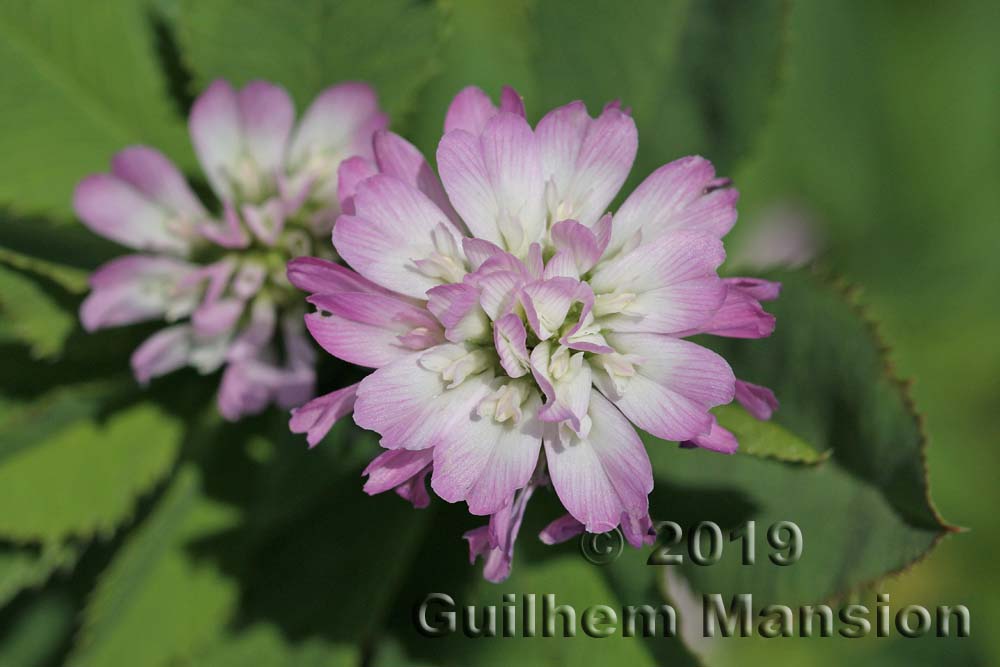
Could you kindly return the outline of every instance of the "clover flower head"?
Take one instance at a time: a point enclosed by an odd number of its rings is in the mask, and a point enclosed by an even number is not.
[[[720,278],[717,271],[725,256],[721,239],[735,223],[737,192],[701,157],[683,158],[655,170],[613,214],[607,211],[630,171],[638,146],[637,129],[629,113],[612,102],[594,119],[580,101],[552,110],[532,128],[518,94],[505,88],[499,108],[479,89],[468,87],[453,100],[436,154],[440,180],[416,148],[392,133],[377,132],[373,141],[374,163],[358,157],[341,165],[342,211],[332,232],[335,249],[351,269],[317,258],[299,258],[289,263],[289,281],[311,294],[306,324],[315,340],[331,355],[375,370],[361,382],[316,399],[294,412],[290,426],[315,445],[337,419],[352,411],[356,424],[379,433],[384,452],[367,467],[367,493],[395,490],[418,506],[427,505],[426,477],[434,493],[448,502],[466,502],[471,513],[490,517],[487,525],[466,534],[472,558],[485,557],[485,577],[496,582],[509,575],[515,540],[530,497],[539,486],[551,485],[568,513],[543,530],[542,540],[552,544],[585,530],[599,533],[619,527],[634,546],[652,540],[648,496],[654,485],[651,464],[635,426],[661,438],[731,454],[738,447],[734,435],[719,425],[709,409],[736,399],[763,419],[777,406],[769,389],[738,381],[722,356],[684,338],[700,333],[759,339],[772,333],[774,320],[759,303],[777,296],[779,285],[749,278]]]
[[[227,81],[217,80],[194,102],[189,121],[190,135],[204,176],[219,202],[219,212],[211,213],[195,194],[178,168],[157,150],[143,146],[127,147],[112,158],[110,172],[89,176],[78,184],[73,199],[77,215],[92,230],[137,252],[107,262],[90,277],[91,291],[79,313],[87,330],[161,319],[170,324],[146,340],[132,355],[131,366],[140,383],[189,365],[206,374],[225,366],[218,398],[219,411],[229,420],[260,411],[272,402],[291,408],[314,396],[314,352],[302,326],[303,307],[284,275],[288,258],[304,255],[334,257],[327,240],[339,210],[337,169],[351,155],[371,156],[371,135],[388,125],[371,88],[361,83],[344,83],[322,91],[296,126],[293,102],[283,88],[258,80],[237,91]]]

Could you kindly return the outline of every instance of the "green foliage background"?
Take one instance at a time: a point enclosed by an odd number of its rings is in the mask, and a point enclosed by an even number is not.
[[[998,370],[1000,198],[1000,10],[995,3],[642,0],[628,4],[561,0],[463,1],[265,0],[7,0],[0,9],[0,666],[336,665],[789,664],[996,664],[1000,641],[985,629],[1000,621],[1000,584],[995,573]],[[518,87],[534,120],[554,105],[583,98],[593,111],[612,98],[632,108],[641,136],[631,187],[657,166],[683,154],[702,153],[741,189],[741,221],[727,246],[735,258],[779,207],[793,207],[821,233],[825,247],[816,267],[780,274],[786,292],[773,306],[780,328],[768,341],[724,345],[739,376],[775,387],[783,404],[773,423],[749,422],[731,409],[718,416],[742,437],[743,453],[727,458],[648,439],[658,483],[651,500],[653,517],[687,523],[794,520],[807,540],[802,562],[788,568],[739,566],[732,548],[718,565],[680,571],[697,591],[755,593],[755,602],[794,604],[892,593],[893,604],[966,604],[973,612],[972,638],[724,640],[687,646],[679,639],[427,640],[414,633],[412,604],[431,590],[497,605],[503,592],[550,592],[581,607],[681,599],[639,552],[601,569],[585,562],[572,544],[543,548],[532,535],[558,511],[551,493],[532,501],[509,582],[494,587],[468,565],[461,533],[480,521],[439,501],[419,513],[391,494],[370,499],[360,491],[359,471],[376,450],[375,439],[343,422],[311,453],[277,410],[232,426],[213,413],[214,380],[179,372],[142,393],[128,374],[128,356],[149,326],[84,335],[75,317],[89,271],[121,250],[89,233],[71,216],[70,193],[81,176],[104,169],[113,152],[133,142],[155,145],[198,178],[183,124],[192,99],[207,82],[222,75],[238,83],[265,77],[288,87],[301,110],[321,88],[345,78],[375,83],[396,129],[432,156],[448,101],[465,84]],[[953,539],[929,498],[927,468],[945,515],[974,531]],[[338,386],[347,368],[330,365],[323,384]]]

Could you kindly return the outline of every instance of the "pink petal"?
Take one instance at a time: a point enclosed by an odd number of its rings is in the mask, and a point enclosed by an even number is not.
[[[369,159],[359,156],[353,156],[340,163],[338,170],[337,189],[337,198],[342,212],[351,215],[355,214],[354,198],[358,184],[364,180],[378,173],[378,168]]]
[[[449,390],[440,373],[428,370],[421,365],[420,358],[429,352],[456,351],[461,354],[461,346],[446,344],[422,353],[415,353],[392,362],[378,369],[363,380],[359,386],[354,413],[355,422],[361,427],[380,433],[382,446],[388,449],[422,449],[435,446],[454,429],[456,424],[468,419],[481,399],[490,392],[489,373],[466,379],[462,384]]]
[[[713,415],[710,430],[705,434],[699,435],[691,438],[681,445],[698,447],[726,454],[731,454],[736,452],[738,448],[738,443],[735,437],[731,432],[719,425]]]
[[[430,313],[406,301],[386,295],[354,292],[343,292],[335,295],[325,294],[314,295],[307,300],[321,312],[306,314],[305,321],[309,332],[320,346],[333,356],[358,365],[379,368],[399,359],[409,356],[415,350],[400,339],[415,329],[426,329],[429,344],[443,343],[442,331]]]
[[[518,254],[526,251],[531,242],[539,241],[545,229],[540,155],[531,128],[523,118],[508,112],[500,112],[487,122],[479,138],[460,129],[446,134],[439,145],[437,156],[441,177],[450,200],[471,232],[477,237],[485,239]]]
[[[634,356],[640,360],[635,363],[636,374],[627,380],[623,391],[619,392],[605,370],[595,370],[595,382],[602,392],[638,427],[661,438],[677,441],[687,440],[708,430],[712,420],[709,409],[733,400],[735,379],[727,362],[719,355],[694,343],[656,334],[613,334],[608,336],[609,343],[622,354]]]
[[[497,108],[486,93],[474,86],[469,86],[458,93],[447,110],[444,125],[444,131],[446,135],[455,130],[462,130],[476,136],[481,133],[487,121],[497,113]]]
[[[86,331],[93,331],[100,328],[123,325],[161,317],[169,311],[175,316],[187,315],[196,304],[175,288],[194,268],[188,263],[170,258],[138,255],[128,255],[110,261],[99,268],[89,279],[93,290],[81,305],[80,312],[81,321]],[[183,304],[190,301],[189,307]]]
[[[523,98],[516,90],[509,86],[504,86],[501,91],[500,106],[500,110],[516,114],[522,117],[526,117],[526,113]]]
[[[294,105],[288,93],[282,87],[263,81],[251,81],[237,95],[237,102],[240,113],[241,131],[245,149],[261,172],[273,176],[284,167],[285,153],[295,117]]]
[[[131,357],[131,364],[135,377],[140,384],[145,385],[153,378],[169,373],[182,367],[188,363],[192,349],[192,331],[189,325],[176,325],[162,329],[144,341],[134,352]]]
[[[564,220],[553,225],[551,232],[552,242],[557,251],[556,255],[546,266],[546,277],[551,277],[549,267],[562,256],[569,260],[572,270],[571,274],[561,273],[576,278],[590,270],[600,260],[607,242],[605,238],[603,246],[593,230],[573,220]]]
[[[727,289],[724,301],[717,311],[708,320],[689,330],[678,334],[685,336],[702,333],[733,338],[757,339],[770,336],[775,327],[775,317],[763,309],[760,303],[760,296],[767,300],[776,298],[781,284],[740,278],[723,280]]]
[[[117,153],[112,159],[111,170],[113,175],[129,184],[148,199],[159,204],[168,210],[196,220],[207,216],[205,209],[190,188],[185,178],[172,162],[157,150],[143,146],[132,146]]]
[[[348,414],[353,410],[358,383],[346,387],[313,399],[301,407],[293,409],[289,425],[291,432],[296,433],[306,433],[309,447],[314,447],[325,437],[336,421]]]
[[[134,249],[139,250],[158,251],[182,255],[189,251],[189,241],[170,226],[170,216],[166,210],[146,197],[128,183],[114,176],[105,174],[95,174],[84,179],[76,186],[72,203],[77,216],[95,233]]]
[[[460,219],[453,209],[438,177],[419,150],[397,134],[387,131],[376,132],[373,142],[376,162],[379,171],[399,179],[424,193],[459,228],[463,227]]]
[[[330,261],[312,257],[299,257],[290,260],[287,266],[287,276],[292,285],[305,292],[317,294],[348,292],[363,292],[379,294],[390,294],[387,290],[378,286],[342,265]]]
[[[370,495],[374,495],[394,488],[405,483],[431,465],[433,458],[433,449],[412,451],[400,449],[383,452],[372,461],[361,474],[369,478],[364,485],[364,491]]]
[[[527,333],[520,317],[513,313],[508,313],[494,322],[494,345],[500,360],[501,365],[509,376],[513,378],[521,377],[527,374],[530,368],[529,355],[526,345]]]
[[[555,201],[549,203],[556,220],[574,218],[586,226],[593,225],[605,212],[627,177],[639,146],[635,124],[631,117],[614,107],[607,107],[597,119],[591,119],[582,102],[574,102],[549,112],[538,124],[537,132],[544,168],[544,178],[551,181],[555,189]]]
[[[632,294],[634,298],[623,314],[609,316],[601,322],[609,330],[665,333],[676,333],[696,327],[709,320],[721,306],[726,296],[726,286],[715,272],[725,256],[721,241],[711,236],[678,233],[661,237],[599,266],[589,282],[596,294]]]
[[[467,501],[471,514],[481,515],[492,514],[511,502],[515,491],[525,486],[531,478],[537,464],[542,435],[542,426],[535,414],[541,400],[537,396],[527,401],[523,408],[524,416],[516,425],[509,420],[501,423],[492,418],[476,415],[456,423],[448,435],[434,447],[434,467],[431,484],[435,492],[447,502]]]
[[[231,85],[225,80],[217,79],[194,101],[189,118],[189,130],[198,160],[214,191],[223,199],[233,199],[234,195],[231,180],[242,155],[243,143],[239,97]]]
[[[371,141],[374,132],[387,126],[389,120],[379,109],[377,95],[370,85],[362,83],[349,82],[336,85],[322,91],[305,112],[293,136],[289,153],[289,162],[294,168],[303,165],[312,154],[356,155],[373,160]]]
[[[551,545],[559,544],[567,541],[583,533],[585,529],[583,524],[581,523],[570,514],[566,514],[549,523],[539,534],[539,538],[544,544]]]
[[[622,513],[641,515],[648,512],[648,495],[653,487],[651,464],[642,443],[629,423],[614,406],[595,390],[590,398],[590,415],[594,424],[587,438],[572,435],[570,443],[564,444],[550,427],[544,441],[549,474],[558,496],[569,513],[584,525],[587,531],[598,533],[613,529],[619,524]]]
[[[735,222],[738,193],[720,183],[710,162],[697,155],[677,160],[657,169],[632,193],[614,216],[614,227],[609,252],[616,252],[640,232],[643,243],[647,243],[665,233],[686,230],[707,234],[720,238],[730,230]]]
[[[203,337],[213,337],[231,330],[235,327],[245,308],[245,301],[233,298],[224,298],[202,305],[194,311],[191,321],[198,336]]]
[[[445,336],[450,342],[458,343],[468,340],[481,340],[489,335],[489,322],[479,303],[479,293],[473,286],[463,283],[439,285],[427,292],[428,300],[427,307],[445,328]]]
[[[766,387],[740,380],[736,380],[735,387],[735,399],[752,415],[759,420],[769,420],[779,407],[779,403],[772,391]]]
[[[341,215],[333,231],[334,244],[339,254],[359,273],[385,288],[416,298],[423,298],[427,290],[437,285],[438,281],[419,272],[414,262],[428,257],[437,251],[432,234],[440,224],[445,233],[452,233],[456,248],[460,240],[457,230],[448,221],[444,213],[420,191],[393,177],[379,174],[359,184],[355,197],[356,216]]]

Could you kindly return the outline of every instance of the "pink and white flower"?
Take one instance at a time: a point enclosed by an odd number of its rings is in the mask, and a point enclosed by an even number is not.
[[[636,547],[651,540],[648,496],[653,486],[651,464],[635,427],[661,438],[730,453],[738,446],[709,410],[737,398],[762,418],[776,405],[768,389],[737,381],[723,357],[684,338],[700,333],[753,338],[769,336],[775,321],[759,304],[778,295],[778,284],[744,278],[721,279],[717,272],[725,257],[721,239],[735,223],[737,194],[703,157],[686,157],[655,170],[612,215],[607,210],[631,169],[639,141],[631,115],[611,103],[594,119],[579,101],[551,111],[532,129],[517,93],[505,88],[499,109],[480,89],[468,87],[451,104],[437,153],[440,181],[417,150],[394,133],[375,133],[373,164],[359,160],[341,165],[343,211],[333,229],[333,245],[351,269],[321,259],[299,258],[289,263],[288,280],[308,293],[316,310],[304,318],[311,335],[331,355],[375,370],[361,382],[315,400],[293,413],[291,427],[315,446],[336,420],[352,411],[357,424],[380,434],[384,452],[365,470],[369,494],[393,489],[418,504],[426,504],[425,477],[436,495],[449,502],[464,501],[472,514],[491,517],[488,525],[466,534],[472,558],[486,557],[486,578],[498,582],[509,574],[514,543],[528,501],[536,487],[550,483],[569,514],[546,529],[542,539],[555,543],[580,531],[603,532],[619,527]]]
[[[332,248],[317,240],[327,238],[340,208],[337,196],[339,164],[349,157],[372,158],[371,140],[374,132],[387,126],[387,116],[379,110],[374,90],[362,83],[344,83],[321,92],[296,127],[294,106],[285,89],[257,80],[236,91],[227,81],[215,81],[194,103],[189,120],[190,135],[204,174],[222,209],[215,215],[200,202],[177,167],[155,149],[143,146],[127,147],[112,158],[110,173],[90,175],[78,184],[73,199],[77,215],[92,230],[137,252],[102,265],[91,277],[91,292],[81,307],[80,318],[87,331],[151,320],[163,320],[170,324],[146,340],[132,355],[133,372],[140,383],[189,365],[205,375],[225,366],[218,398],[220,412],[229,420],[260,411],[270,403],[292,408],[314,396],[314,352],[302,325],[303,305],[284,275],[286,259],[307,254],[333,258]]]

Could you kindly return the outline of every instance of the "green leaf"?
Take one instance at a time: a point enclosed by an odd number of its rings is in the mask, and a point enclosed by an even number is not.
[[[361,663],[358,647],[346,645],[332,645],[315,637],[295,645],[283,638],[277,628],[268,624],[258,624],[235,636],[226,638],[206,651],[204,655],[192,661],[192,667],[245,667],[250,664],[256,667],[353,667]]]
[[[948,530],[931,503],[923,461],[925,441],[920,422],[909,403],[904,386],[887,371],[882,349],[853,304],[814,275],[790,273],[776,277],[784,283],[783,295],[771,306],[779,324],[773,337],[759,341],[730,341],[724,352],[739,377],[773,388],[782,405],[773,420],[823,451],[832,450],[831,458],[824,465],[805,467],[748,456],[725,457],[705,450],[683,450],[650,438],[649,447],[657,481],[651,500],[653,518],[674,520],[686,527],[709,520],[731,529],[752,518],[757,524],[757,565],[743,566],[739,545],[727,542],[721,562],[710,567],[685,566],[685,572],[698,591],[754,594],[754,604],[816,602],[853,591],[888,574],[901,571],[923,556]],[[802,531],[804,547],[800,561],[782,568],[769,560],[765,531],[779,521],[793,521]]]
[[[740,444],[738,453],[794,463],[814,464],[824,461],[829,455],[829,451],[819,452],[806,442],[787,429],[772,421],[763,421],[756,419],[739,406],[734,404],[718,407],[714,412],[721,425],[734,433]]]
[[[21,608],[11,622],[0,626],[0,664],[13,667],[44,665],[54,664],[63,644],[72,631],[75,611],[71,597],[64,589],[44,591]]]
[[[440,0],[438,4],[446,17],[446,33],[442,41],[440,59],[445,65],[420,94],[418,113],[414,114],[408,136],[432,159],[443,131],[445,113],[455,94],[468,85],[477,84],[495,98],[503,85],[513,85],[525,98],[530,108],[538,111],[538,84],[533,49],[537,34],[532,22],[533,0],[513,0],[506,2]]]
[[[68,663],[71,667],[113,667],[130,664],[158,667],[191,657],[213,641],[235,611],[238,591],[234,581],[222,575],[214,563],[198,557],[192,550],[192,543],[235,525],[239,515],[231,507],[209,499],[204,493],[198,471],[190,466],[180,470],[151,514],[128,539],[101,577],[83,613],[83,627]]]
[[[20,341],[29,345],[33,358],[53,357],[60,352],[66,339],[76,325],[76,315],[56,302],[40,284],[20,271],[14,270],[0,263],[0,339]]]
[[[128,144],[150,143],[176,159],[191,162],[182,120],[173,113],[153,45],[148,5],[141,0],[109,0],[99,3],[68,3],[57,0],[11,0],[0,5],[0,119],[7,130],[0,137],[0,202],[19,213],[44,213],[67,217],[71,214],[70,199],[75,183],[89,173],[104,170],[111,155]]]
[[[22,590],[42,585],[56,570],[72,567],[79,555],[80,550],[75,546],[69,544],[47,543],[40,548],[30,548],[5,545],[0,547],[0,609]]]
[[[749,3],[643,0],[629,5],[628,11],[613,3],[548,0],[541,2],[441,2],[447,10],[449,27],[441,55],[445,65],[423,94],[420,113],[414,120],[414,137],[421,148],[432,155],[439,139],[445,111],[453,95],[466,85],[477,84],[496,97],[502,84],[512,84],[525,96],[530,118],[536,118],[552,108],[580,98],[594,114],[615,98],[631,109],[639,129],[640,143],[632,183],[659,166],[684,155],[702,152],[726,173],[747,153],[766,119],[772,96],[779,84],[787,10],[784,0]]]
[[[393,641],[378,648],[375,665],[426,664],[461,667],[467,665],[510,665],[553,666],[578,664],[694,666],[699,663],[678,637],[663,637],[663,625],[657,625],[654,637],[624,637],[624,607],[648,604],[657,610],[664,601],[652,588],[651,569],[633,559],[646,556],[638,551],[623,554],[622,581],[608,576],[608,569],[588,562],[579,552],[576,540],[558,547],[545,546],[536,538],[539,531],[554,518],[565,512],[550,491],[542,488],[531,500],[515,549],[515,558],[510,579],[496,585],[482,578],[482,560],[470,567],[467,543],[460,537],[464,531],[486,524],[488,518],[470,516],[465,505],[432,504],[434,532],[412,561],[404,586],[397,596],[386,632]],[[419,632],[414,618],[421,602],[431,593],[443,593],[455,601],[457,632],[430,638]],[[555,604],[569,604],[576,610],[575,637],[563,637],[563,620],[556,621],[554,637],[542,636],[543,593],[555,595]],[[608,605],[619,618],[615,634],[599,640],[586,635],[582,627],[582,613],[594,605]],[[497,637],[467,637],[462,630],[463,609],[471,604],[476,607],[476,625],[481,627],[485,605],[497,607]],[[523,636],[525,595],[535,594],[536,637]],[[502,636],[505,595],[514,595],[515,619],[514,636]],[[443,620],[434,612],[448,611],[435,603],[428,608],[427,623],[438,627]],[[405,661],[388,659],[402,653],[409,658]],[[641,578],[629,577],[636,572]]]
[[[87,291],[89,273],[102,263],[121,253],[120,247],[94,234],[82,225],[69,226],[41,218],[31,218],[17,217],[4,210],[0,210],[0,262],[15,268],[50,280],[70,292],[77,294]]]
[[[0,516],[0,536],[16,541],[56,541],[71,537],[88,538],[96,533],[106,535],[131,515],[138,497],[149,490],[168,471],[178,452],[182,433],[178,421],[152,405],[139,404],[116,411],[101,420],[94,413],[100,404],[97,387],[86,386],[58,390],[32,403],[7,410],[9,416],[0,423],[0,505],[6,509]]]
[[[431,74],[438,27],[434,5],[398,0],[371,2],[366,0],[277,2],[266,0],[184,0],[178,18],[180,44],[200,90],[216,77],[224,77],[238,85],[259,77],[283,85],[293,95],[301,111],[323,88],[345,80],[366,80],[377,88],[382,106],[396,119],[411,109],[418,90]]]

